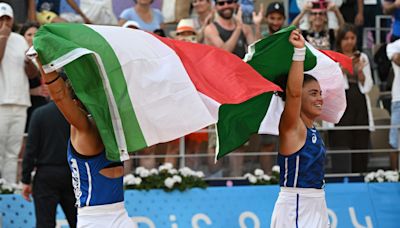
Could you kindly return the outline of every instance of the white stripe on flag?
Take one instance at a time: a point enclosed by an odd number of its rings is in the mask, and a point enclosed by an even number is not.
[[[45,73],[49,73],[57,70],[61,68],[67,64],[84,55],[93,53],[93,52],[85,48],[77,48],[69,52],[57,59],[56,59],[49,63],[45,65],[43,65],[43,70]]]
[[[200,129],[216,122],[216,120],[206,107],[189,77],[179,57],[174,51],[151,34],[143,31],[127,29],[121,34],[121,28],[113,28],[102,26],[89,26],[104,37],[113,49],[120,63],[128,87],[128,91],[132,104],[135,113],[143,135],[148,146],[161,142],[172,140],[176,136],[184,135]],[[177,115],[166,115],[166,112],[174,111]]]
[[[122,124],[120,115],[111,87],[109,80],[100,56],[96,53],[94,53],[95,58],[94,58],[99,68],[100,76],[101,76],[109,108],[114,132],[117,144],[120,154],[120,161],[124,161],[129,159],[129,155],[127,149],[127,145]]]
[[[260,134],[264,134],[279,135],[279,126],[280,118],[284,108],[284,103],[280,97],[276,95],[273,95],[270,102],[267,112],[260,126],[258,133]]]

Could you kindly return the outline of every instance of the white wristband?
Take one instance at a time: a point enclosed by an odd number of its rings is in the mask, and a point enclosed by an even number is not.
[[[304,47],[302,48],[294,48],[294,53],[292,59],[294,61],[303,61],[305,60],[306,48]]]

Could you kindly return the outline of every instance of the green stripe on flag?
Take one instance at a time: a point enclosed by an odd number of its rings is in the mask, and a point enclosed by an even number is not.
[[[221,106],[219,110],[219,119],[217,124],[217,128],[219,144],[218,143],[219,149],[217,152],[217,159],[220,158],[239,147],[247,141],[251,135],[258,132],[260,125],[266,114],[270,102],[274,92],[267,92],[254,97],[240,104],[226,104]]]
[[[289,37],[292,30],[297,28],[294,26],[290,26],[279,31],[253,44],[250,48],[250,53],[247,54],[244,60],[253,67],[256,71],[269,80],[273,82],[280,76],[286,76],[288,73],[291,65],[292,57],[294,52],[293,45],[289,41]],[[317,62],[315,55],[307,48],[306,53],[304,64],[304,72],[312,69],[316,66]]]
[[[128,151],[133,151],[141,149],[147,146],[144,137],[142,133],[130,100],[125,79],[118,59],[112,48],[100,34],[85,25],[77,24],[69,24],[53,26],[49,24],[42,27],[39,31],[36,37],[40,38],[34,45],[40,56],[44,54],[39,52],[46,50],[43,64],[46,64],[76,48],[86,48],[99,54],[103,62],[117,106],[126,140]],[[108,159],[113,160],[120,160],[120,154],[116,142],[106,96],[98,67],[92,55],[86,55],[66,65],[65,69],[77,95],[83,102],[93,116],[105,145]],[[66,47],[60,50],[52,50],[54,53],[46,49],[46,42],[53,42],[51,38],[40,37],[41,29],[47,36],[53,36],[44,30],[46,30],[60,37],[66,37],[61,43]],[[65,34],[69,30],[74,32]],[[54,42],[60,44],[59,40]],[[41,49],[39,47],[43,45]]]

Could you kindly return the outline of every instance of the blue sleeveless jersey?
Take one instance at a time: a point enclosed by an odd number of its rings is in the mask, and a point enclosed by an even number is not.
[[[324,167],[326,152],[325,146],[318,132],[315,128],[307,128],[307,137],[304,146],[297,152],[289,156],[284,156],[278,153],[278,163],[280,167],[280,186],[287,187],[312,188],[321,189],[324,185]]]
[[[81,207],[110,204],[124,201],[123,182],[123,177],[115,178],[109,178],[100,174],[100,170],[109,166],[122,165],[108,160],[105,155],[105,151],[95,156],[84,156],[77,153],[69,141],[67,155],[68,161],[72,174],[72,180],[76,201],[76,206]]]

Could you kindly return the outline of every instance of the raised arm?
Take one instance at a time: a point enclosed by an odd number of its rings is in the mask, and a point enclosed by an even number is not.
[[[286,93],[286,98],[284,110],[281,117],[279,125],[280,147],[280,153],[284,155],[289,155],[301,147],[302,139],[303,135],[299,134],[303,129],[305,133],[305,127],[300,117],[301,109],[302,90],[304,77],[303,74],[304,68],[303,64],[305,55],[305,41],[299,31],[295,30],[290,35],[289,40],[293,45],[295,49],[291,66],[289,73],[285,91]]]
[[[90,24],[92,23],[89,18],[87,18],[85,14],[81,11],[80,7],[78,6],[74,0],[67,0],[67,2],[71,7],[72,8],[73,8],[75,12],[81,16],[86,24]]]
[[[385,0],[382,3],[382,5],[383,13],[388,15],[393,14],[396,9],[399,8],[400,8],[400,0],[397,0],[393,2]]]
[[[8,39],[11,33],[11,29],[4,21],[0,26],[0,63],[2,62],[4,55]]]
[[[263,23],[264,15],[264,6],[261,2],[259,11],[257,12],[254,11],[252,14],[252,18],[254,23],[255,35],[255,40],[258,40],[262,38],[261,27],[262,21]]]
[[[77,151],[83,155],[90,156],[99,154],[104,147],[94,121],[91,121],[78,100],[72,98],[71,92],[64,81],[57,72],[54,71],[47,74],[43,71],[40,61],[38,60],[40,70],[41,74],[44,79],[49,91],[51,97],[68,122],[71,124],[71,141]]]
[[[328,10],[334,12],[334,13],[338,20],[339,27],[342,27],[345,23],[345,21],[342,14],[339,9],[334,2],[330,2],[328,6]]]
[[[308,13],[311,9],[312,5],[311,2],[306,2],[308,3],[304,4],[303,8],[302,8],[300,13],[294,18],[291,24],[292,25],[299,26],[300,22],[307,12]]]
[[[37,21],[36,18],[36,1],[34,0],[28,0],[28,20],[31,21]]]

